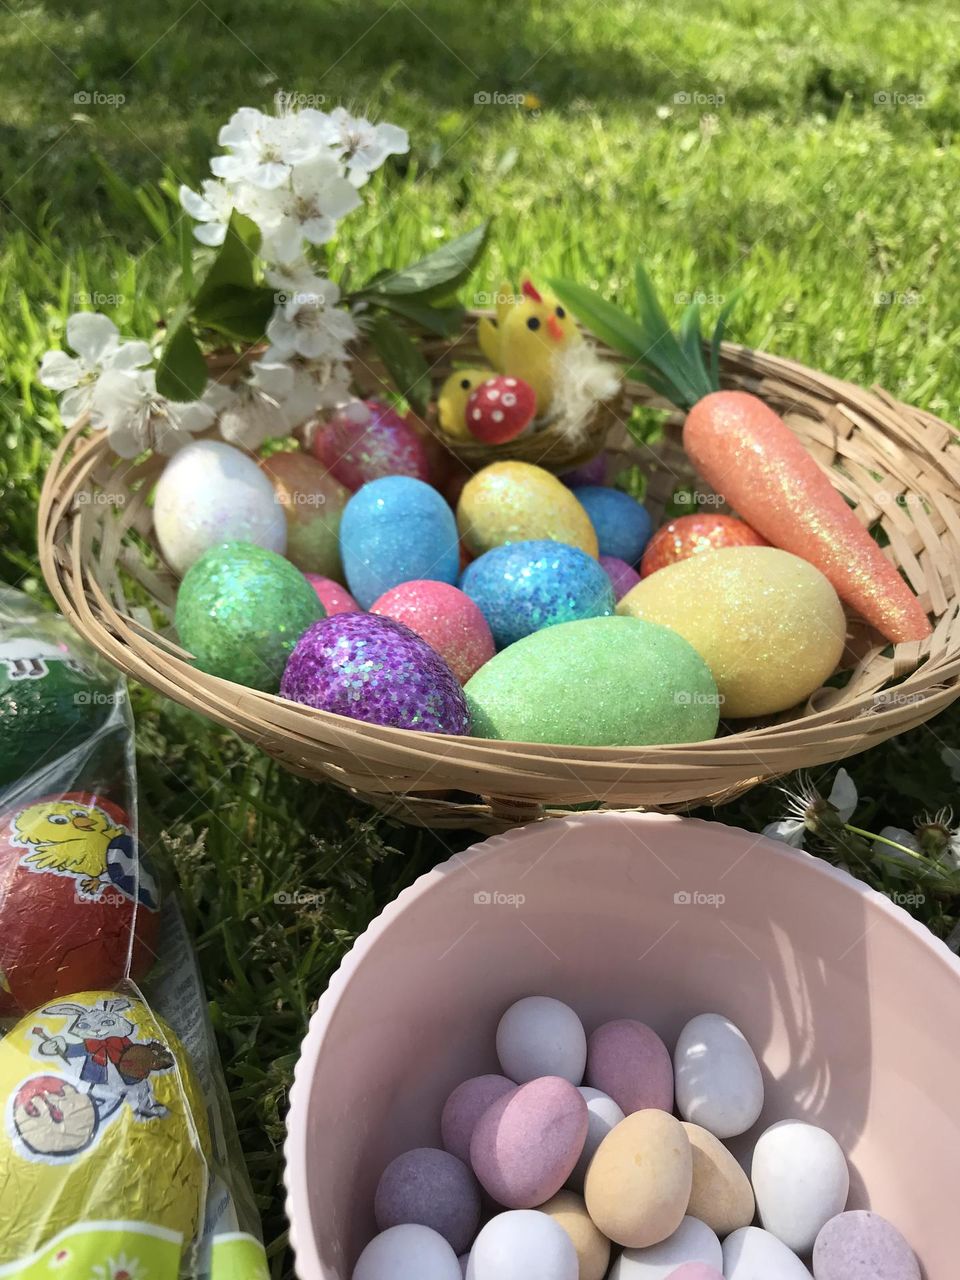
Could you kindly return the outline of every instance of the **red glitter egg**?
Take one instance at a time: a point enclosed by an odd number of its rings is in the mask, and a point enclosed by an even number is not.
[[[311,443],[312,452],[334,477],[353,492],[370,481],[386,476],[404,475],[430,482],[429,458],[423,441],[414,427],[390,407],[376,400],[356,402],[335,414],[318,428]]]
[[[683,515],[670,521],[655,532],[647,545],[640,564],[640,574],[643,579],[657,570],[700,553],[727,547],[752,546],[765,546],[769,544],[756,531],[739,519],[719,513]]]
[[[129,958],[134,978],[146,973],[154,959],[159,927],[159,891],[142,858],[138,857],[129,815],[113,803],[88,791],[25,800],[0,816],[0,1016],[31,1009],[52,998],[80,990],[113,987],[125,976]],[[129,937],[135,925],[133,948]]]
[[[371,605],[370,612],[403,623],[423,639],[441,655],[463,685],[475,672],[495,655],[495,644],[489,626],[481,610],[464,592],[447,583],[429,580],[417,580],[403,583],[389,590]]]

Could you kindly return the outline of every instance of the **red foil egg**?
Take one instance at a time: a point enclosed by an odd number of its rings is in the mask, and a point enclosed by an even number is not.
[[[314,455],[338,481],[352,491],[373,480],[389,475],[404,475],[430,482],[430,467],[426,446],[415,428],[390,407],[376,400],[352,403],[319,426],[311,442],[311,449]]]
[[[640,565],[641,579],[667,566],[703,552],[728,547],[751,546],[765,546],[769,544],[755,530],[737,518],[718,513],[684,515],[669,521],[654,533],[645,550]]]
[[[125,975],[129,958],[134,978],[146,973],[154,959],[159,927],[159,890],[143,859],[139,858],[129,815],[107,799],[86,791],[25,800],[0,816],[0,1016],[31,1009],[52,998],[80,990],[115,986]]]

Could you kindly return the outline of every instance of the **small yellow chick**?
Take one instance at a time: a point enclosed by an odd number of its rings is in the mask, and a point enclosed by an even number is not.
[[[124,829],[118,826],[99,808],[64,800],[34,804],[20,813],[14,823],[15,842],[30,847],[32,851],[22,860],[39,871],[82,875],[80,886],[84,892],[94,893],[106,876],[108,847],[112,841],[124,833]]]
[[[455,371],[448,376],[439,393],[437,404],[439,426],[451,438],[468,440],[473,438],[466,425],[466,407],[468,399],[474,390],[493,376],[492,369],[467,368]]]
[[[533,285],[528,272],[523,272],[521,296],[515,299],[510,283],[502,284],[499,291],[495,319],[484,318],[479,321],[478,338],[482,351],[500,373],[521,378],[534,388],[537,398],[537,415],[542,416],[550,409],[553,397],[558,353],[581,341],[581,334],[572,318],[553,293],[547,289],[539,290]]]

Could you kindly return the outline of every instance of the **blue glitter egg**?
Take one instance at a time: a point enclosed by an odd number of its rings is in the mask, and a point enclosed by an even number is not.
[[[456,584],[459,568],[459,543],[455,517],[451,509],[438,492],[423,481],[407,476],[389,476],[377,479],[361,487],[346,504],[340,526],[341,559],[349,590],[363,609],[367,609],[386,591],[404,582],[424,579]]]
[[[501,545],[485,553],[467,567],[461,579],[461,590],[476,603],[486,618],[499,650],[542,628],[566,622],[615,614],[615,597],[611,581],[598,561],[578,548],[550,540],[533,540]]]
[[[639,561],[652,532],[652,521],[646,509],[634,499],[621,490],[598,485],[577,486],[571,491],[586,510],[597,535],[600,554],[618,558],[633,566]]]

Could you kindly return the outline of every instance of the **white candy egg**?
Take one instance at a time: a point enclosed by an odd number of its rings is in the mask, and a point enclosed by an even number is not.
[[[558,1000],[542,996],[530,996],[517,1001],[506,1011],[499,1023],[496,1040],[497,1054],[505,1075],[520,1085],[546,1075],[558,1076],[577,1086],[582,1081],[586,1063],[586,1035],[579,1017],[570,1007]]]
[[[286,551],[287,524],[284,511],[269,480],[250,457],[238,449],[218,441],[200,439],[178,451],[167,464],[156,486],[153,512],[154,526],[161,553],[179,577],[203,554],[217,544],[234,541],[248,542],[282,554]]]
[[[573,1243],[563,1228],[545,1214],[534,1210],[515,1210],[502,1213],[489,1221],[479,1234],[471,1250],[465,1280],[578,1280],[579,1270],[578,1258]]]
[[[700,1126],[722,1140],[745,1132],[757,1121],[763,1106],[764,1090],[759,1064],[743,1033],[727,1018],[719,1014],[705,1013],[691,1019],[680,1033],[674,1055],[676,1104],[683,1119]]]
[[[610,1272],[610,1280],[667,1280],[683,1263],[700,1262],[720,1270],[723,1256],[719,1239],[713,1231],[700,1220],[687,1216],[676,1231],[664,1241],[645,1248],[627,1249],[619,1256]]]
[[[586,1086],[581,1086],[578,1090],[587,1102],[588,1116],[588,1131],[582,1154],[568,1180],[566,1185],[582,1194],[587,1167],[597,1148],[609,1132],[625,1118],[624,1113],[616,1102],[602,1091]]]
[[[363,1251],[352,1273],[352,1280],[461,1280],[461,1265],[452,1248],[440,1234],[424,1225],[404,1224],[390,1228],[373,1238]]]
[[[798,1254],[810,1253],[821,1227],[845,1209],[849,1188],[849,1171],[843,1151],[832,1135],[822,1128],[797,1120],[786,1120],[770,1126],[758,1139],[753,1153],[751,1176],[761,1223],[765,1229]]]
[[[750,1226],[733,1231],[723,1242],[723,1274],[726,1280],[810,1280],[810,1273],[799,1258],[774,1236],[762,1229]]]

